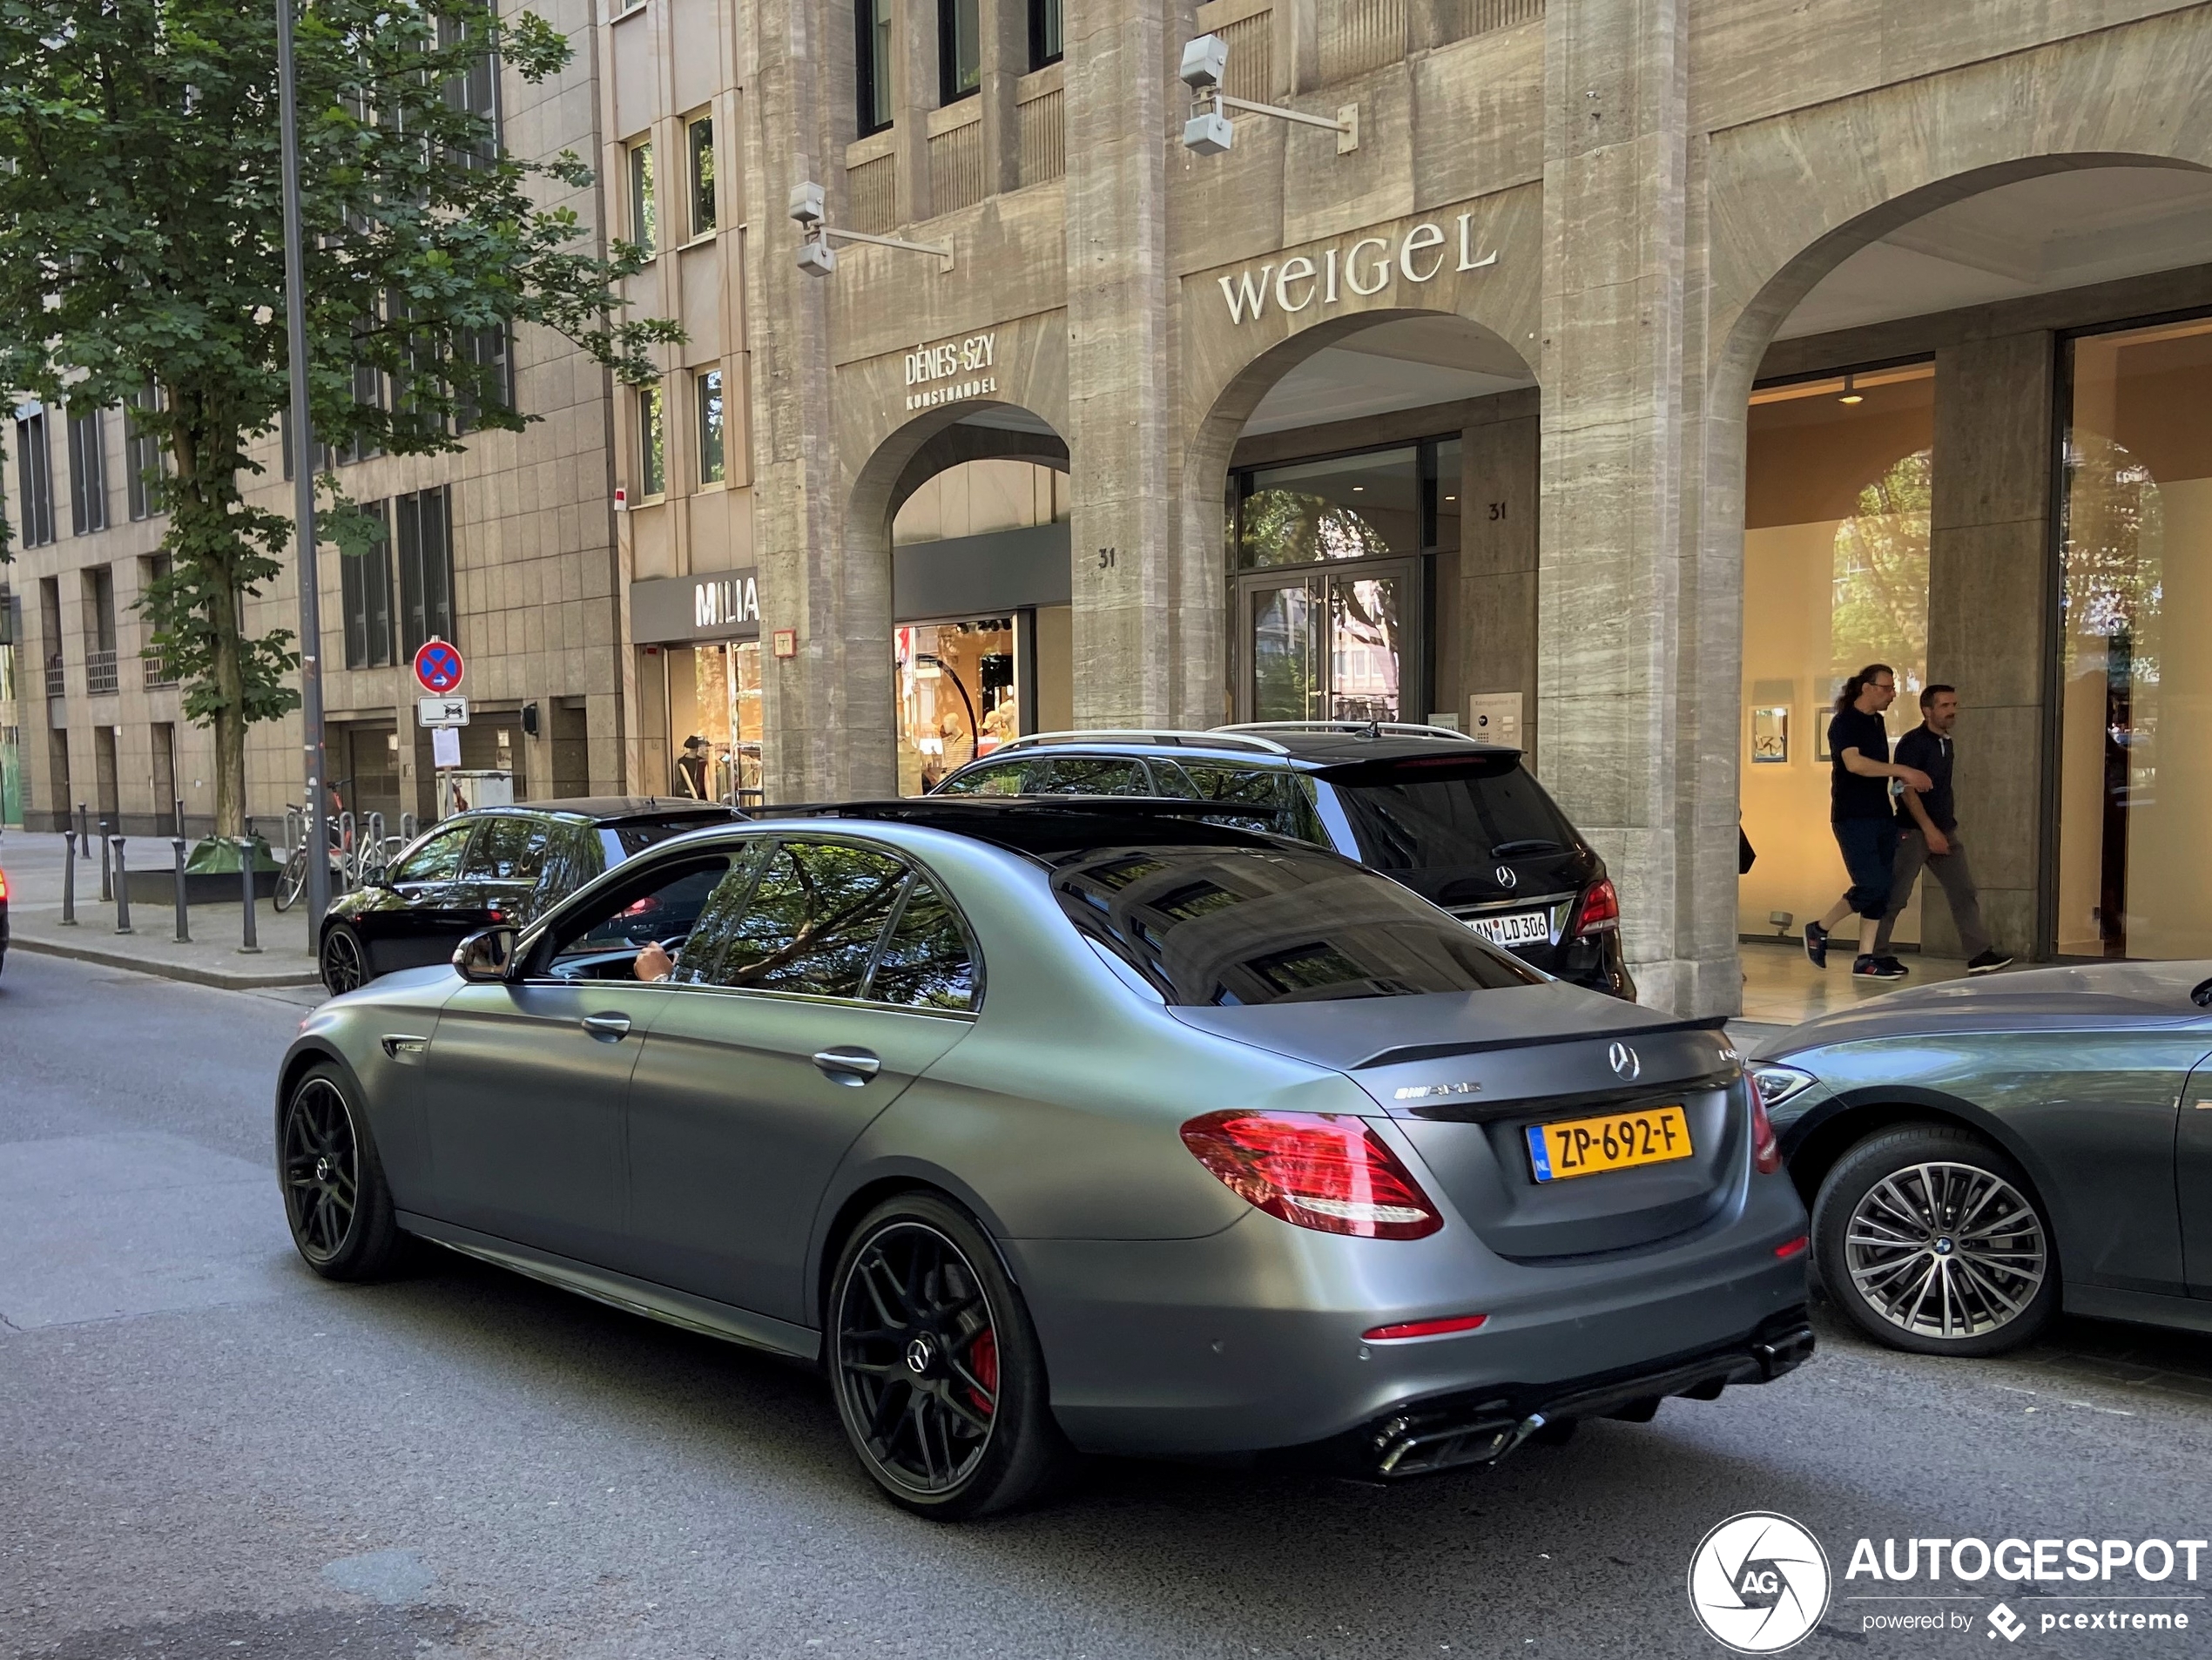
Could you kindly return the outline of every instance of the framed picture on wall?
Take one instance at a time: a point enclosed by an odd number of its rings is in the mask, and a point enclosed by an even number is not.
[[[1787,705],[1754,708],[1751,712],[1751,732],[1750,758],[1753,764],[1787,765],[1789,759],[1789,731],[1791,710]]]

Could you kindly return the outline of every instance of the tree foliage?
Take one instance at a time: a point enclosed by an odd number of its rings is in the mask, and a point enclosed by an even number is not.
[[[165,452],[170,572],[147,596],[152,645],[183,677],[187,715],[216,730],[218,827],[233,833],[243,806],[244,728],[296,705],[294,643],[286,631],[246,638],[242,603],[276,577],[291,523],[245,500],[253,441],[276,428],[288,400],[274,0],[0,0],[0,381],[45,402],[110,406],[140,399],[133,415]],[[532,417],[514,407],[507,340],[519,324],[551,327],[627,381],[651,378],[651,346],[681,337],[673,322],[621,317],[617,282],[641,265],[642,251],[618,242],[603,257],[563,194],[589,188],[592,174],[572,152],[543,161],[506,152],[489,114],[492,60],[527,83],[557,75],[571,57],[567,38],[528,11],[502,19],[480,0],[312,0],[295,26],[311,406],[317,438],[345,450],[423,453],[455,449],[471,429],[519,429]]]

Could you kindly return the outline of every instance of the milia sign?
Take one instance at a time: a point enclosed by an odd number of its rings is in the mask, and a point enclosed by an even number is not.
[[[1233,324],[1262,316],[1271,301],[1280,313],[1297,314],[1317,303],[1325,307],[1341,303],[1346,295],[1372,298],[1399,279],[1415,285],[1431,282],[1448,268],[1458,274],[1484,269],[1497,263],[1497,252],[1476,257],[1471,212],[1456,217],[1456,239],[1437,222],[1416,223],[1396,241],[1379,234],[1359,238],[1345,248],[1325,249],[1318,266],[1314,259],[1301,254],[1217,278]]]

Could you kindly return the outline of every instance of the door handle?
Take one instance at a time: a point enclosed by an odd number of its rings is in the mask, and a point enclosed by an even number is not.
[[[596,1038],[617,1041],[631,1030],[631,1022],[628,1016],[617,1014],[584,1016],[581,1022],[583,1028]]]
[[[862,1087],[881,1070],[881,1063],[878,1056],[863,1049],[840,1047],[819,1051],[812,1056],[813,1062],[831,1081],[850,1087]]]

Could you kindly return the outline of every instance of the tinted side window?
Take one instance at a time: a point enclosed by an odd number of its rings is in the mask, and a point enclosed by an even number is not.
[[[544,822],[523,816],[501,816],[487,821],[466,858],[463,873],[469,879],[509,882],[536,882],[546,856],[548,829]]]
[[[1073,757],[1062,757],[1031,764],[1024,781],[1025,793],[1034,794],[1101,795],[1148,795],[1151,787],[1141,764],[1132,759]]]
[[[1328,775],[1354,833],[1362,861],[1379,870],[1401,870],[1482,866],[1519,854],[1566,852],[1579,845],[1579,836],[1534,779],[1513,761],[1488,761],[1423,768],[1405,765],[1345,769]]]
[[[610,867],[672,836],[704,828],[720,821],[709,816],[663,820],[627,820],[600,827],[597,833],[602,843],[606,867]]]
[[[914,1007],[963,1010],[974,1008],[977,974],[973,949],[957,914],[927,880],[917,874],[912,878],[903,907],[886,941],[867,993],[871,1001]]]
[[[435,833],[394,867],[392,880],[396,883],[442,881],[454,879],[459,874],[463,854],[475,825],[472,820]]]
[[[1217,821],[1258,831],[1294,836],[1325,847],[1331,842],[1312,806],[1311,786],[1302,779],[1283,771],[1193,759],[1172,761],[1156,757],[1150,762],[1159,794],[1217,803],[1226,809]]]
[[[741,914],[725,920],[718,903],[711,928],[704,919],[678,962],[675,979],[694,983],[854,998],[860,995],[871,959],[906,879],[906,867],[887,854],[839,842],[793,841],[779,846],[764,867]]]
[[[947,779],[935,793],[951,795],[976,795],[1003,796],[1021,793],[1023,762],[1010,761],[1001,765],[969,769],[954,778]]]
[[[628,958],[648,941],[680,941],[693,932],[709,903],[725,885],[735,885],[741,895],[750,860],[718,852],[666,866],[609,889],[595,904],[564,919],[550,950],[536,960],[558,976],[579,971],[572,966],[597,955],[617,952],[623,958],[605,977],[627,978]]]

